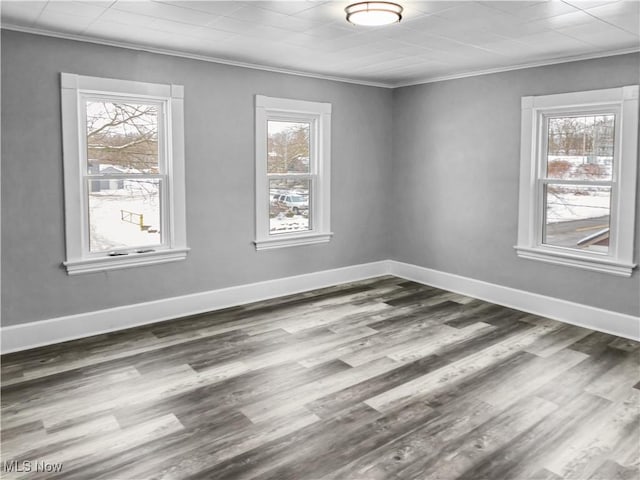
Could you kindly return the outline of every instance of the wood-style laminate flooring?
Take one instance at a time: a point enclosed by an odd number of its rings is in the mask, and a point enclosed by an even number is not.
[[[2,447],[3,479],[190,479],[339,480],[460,479],[477,480],[640,479],[640,345],[635,342],[561,323],[393,277],[382,277],[8,355],[2,357]],[[62,472],[18,472],[24,461],[62,464]]]

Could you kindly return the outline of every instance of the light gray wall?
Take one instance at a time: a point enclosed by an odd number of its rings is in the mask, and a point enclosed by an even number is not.
[[[517,238],[518,191],[520,130],[520,97],[614,87],[639,83],[640,54],[621,56],[528,69],[402,88],[394,91],[394,124],[393,175],[390,256],[397,260],[493,283],[624,313],[640,316],[640,275],[637,268],[630,279],[517,258],[513,248]],[[640,253],[640,220],[636,224],[636,261]],[[636,212],[640,212],[640,194]]]
[[[388,198],[384,194],[390,175],[392,94],[390,90],[266,72],[8,31],[2,31],[2,324],[10,325],[276,278],[386,259],[385,215],[380,215]],[[185,88],[185,130],[187,181],[187,236],[191,250],[186,261],[161,265],[68,277],[61,264],[64,259],[63,191],[59,77],[60,71],[142,81],[183,84]],[[332,230],[336,234],[329,244],[256,252],[251,242],[254,237],[254,120],[253,99],[255,94],[333,103],[332,140]]]
[[[630,55],[523,70],[391,90],[278,74],[20,33],[2,31],[2,324],[10,325],[390,258],[495,283],[634,315],[640,314],[640,274],[627,279],[518,259],[513,249],[516,240],[521,96],[610,87],[638,83],[640,55]],[[64,255],[63,198],[59,76],[60,72],[185,85],[185,132],[187,167],[187,223],[190,254],[184,262],[69,277],[61,266]],[[336,235],[329,244],[259,252],[253,248],[254,214],[253,95],[259,94],[333,103],[332,168],[332,229]],[[640,246],[640,221],[635,243]]]

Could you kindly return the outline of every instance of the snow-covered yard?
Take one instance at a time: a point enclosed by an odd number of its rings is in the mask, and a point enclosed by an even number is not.
[[[104,190],[100,192],[94,192],[89,195],[90,248],[92,252],[107,251],[119,248],[155,246],[161,244],[159,196],[157,190],[148,192],[122,190]],[[148,228],[143,231],[141,224]]]
[[[574,192],[558,192],[549,194],[547,202],[547,223],[553,223],[600,217],[608,215],[610,207],[610,196],[609,191],[599,190],[597,191],[590,191],[585,194],[579,195]]]
[[[270,218],[270,234],[286,233],[300,231],[305,231],[309,230],[309,218],[301,214],[288,217],[282,212],[274,217]]]

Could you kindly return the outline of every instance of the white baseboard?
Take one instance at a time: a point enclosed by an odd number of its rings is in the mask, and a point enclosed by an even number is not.
[[[390,260],[388,270],[390,274],[403,278],[519,310],[571,324],[635,340],[640,342],[640,317],[615,312],[529,292],[443,272],[396,261]]]
[[[515,289],[391,260],[387,260],[265,281],[154,301],[38,321],[12,326],[2,327],[0,331],[2,353],[8,353],[158,322],[325,287],[389,274],[549,318],[635,340],[640,340],[640,318]]]
[[[388,273],[388,261],[375,262],[265,281],[182,296],[95,311],[4,327],[1,330],[1,349],[3,354],[134,327],[211,311],[229,307],[335,285],[370,278]]]

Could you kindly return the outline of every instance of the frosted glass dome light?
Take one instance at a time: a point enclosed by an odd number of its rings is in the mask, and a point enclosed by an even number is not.
[[[355,25],[376,26],[398,23],[402,18],[403,7],[397,4],[389,2],[360,2],[347,6],[345,9],[347,21]]]

